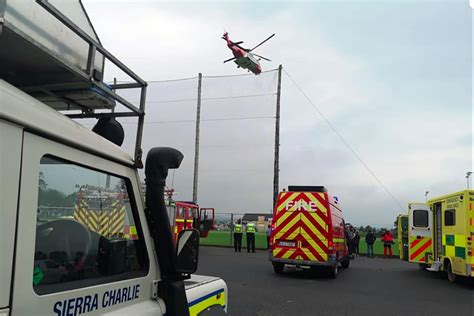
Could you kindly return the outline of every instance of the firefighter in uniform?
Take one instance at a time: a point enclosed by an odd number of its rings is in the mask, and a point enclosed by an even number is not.
[[[243,234],[241,221],[239,218],[237,222],[234,226],[233,232],[234,240],[234,247],[236,253],[238,251],[241,252],[242,238],[242,234]]]
[[[255,253],[255,237],[256,227],[254,223],[253,222],[249,222],[246,227],[247,248],[247,252],[250,252],[250,249],[252,249],[252,252]]]

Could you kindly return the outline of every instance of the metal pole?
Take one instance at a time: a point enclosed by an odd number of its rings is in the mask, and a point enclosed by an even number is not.
[[[110,176],[111,175],[107,174],[106,181],[106,188],[109,189],[110,187]],[[117,83],[117,79],[115,76],[113,81],[115,86]],[[112,106],[111,113],[114,113],[115,111],[115,107],[113,107]],[[115,89],[111,90],[115,93]]]
[[[230,246],[234,245],[233,244],[233,236],[234,226],[233,213],[231,213],[231,218],[230,233]]]
[[[199,149],[200,131],[200,127],[201,97],[202,75],[203,74],[199,73],[198,78],[198,89],[197,104],[196,121],[195,144],[194,170],[193,185],[193,203],[197,204],[198,186],[198,178],[199,156]]]
[[[279,157],[280,135],[280,107],[281,89],[281,85],[282,65],[279,65],[278,72],[278,81],[277,92],[275,126],[275,138],[274,161],[274,168],[273,191],[273,208],[274,210],[279,190]]]
[[[140,96],[140,109],[141,113],[138,118],[137,133],[136,137],[135,154],[135,163],[139,168],[143,168],[142,155],[142,150],[141,146],[144,124],[144,120],[146,100],[147,86],[145,85],[146,86],[142,86]]]

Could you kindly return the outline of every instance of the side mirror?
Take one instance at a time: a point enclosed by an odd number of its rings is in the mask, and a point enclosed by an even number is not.
[[[182,230],[179,234],[177,239],[176,256],[176,272],[186,274],[191,274],[195,272],[198,267],[199,245],[199,237],[200,239],[199,231],[195,229],[190,229],[186,230]]]

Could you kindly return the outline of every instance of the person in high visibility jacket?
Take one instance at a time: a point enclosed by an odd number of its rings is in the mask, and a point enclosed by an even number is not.
[[[255,234],[257,230],[255,225],[253,222],[249,222],[246,227],[247,248],[247,252],[250,252],[250,249],[252,249],[252,252],[255,253]]]
[[[240,253],[241,251],[242,240],[243,230],[240,218],[237,222],[234,226],[233,230],[234,242],[234,246],[235,252],[239,251]]]

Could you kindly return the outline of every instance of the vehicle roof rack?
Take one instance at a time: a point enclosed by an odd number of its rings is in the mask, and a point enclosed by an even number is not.
[[[111,117],[137,117],[138,122],[134,154],[135,165],[143,167],[141,143],[144,121],[147,83],[102,46],[94,30],[81,1],[60,3],[56,4],[67,10],[70,18],[47,0],[36,0],[37,6],[27,1],[0,0],[0,57],[4,62],[0,66],[0,77],[6,81],[73,119]],[[107,85],[103,80],[105,59],[110,62],[131,78],[133,82]],[[125,89],[141,89],[138,107],[115,91]],[[116,103],[123,105],[125,109],[115,112]]]

